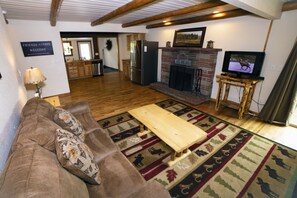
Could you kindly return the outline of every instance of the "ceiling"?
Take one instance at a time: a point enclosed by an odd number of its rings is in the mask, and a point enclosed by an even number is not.
[[[57,21],[93,22],[115,10],[134,1],[130,0],[63,0],[0,0],[0,5],[6,13],[5,15],[6,19],[10,19],[33,20],[38,20],[47,21],[54,20],[53,27]],[[208,0],[150,0],[152,2],[133,10],[129,7],[128,11],[124,12],[116,17],[109,19],[103,22],[110,23],[125,24],[134,21],[160,14],[178,10],[192,6],[198,5],[198,4],[202,5]],[[172,16],[143,23],[140,25],[149,25],[159,23],[163,23],[164,20],[171,21],[208,15],[213,15],[212,13],[215,11],[223,12],[238,9],[237,7],[221,2],[219,7],[217,6],[177,16],[176,13]],[[57,4],[56,7],[56,18],[51,18],[51,10],[52,2]],[[220,2],[217,0],[213,0],[210,2]],[[145,0],[133,0],[140,2]],[[249,14],[246,11],[245,14]],[[54,14],[53,8],[52,11]]]

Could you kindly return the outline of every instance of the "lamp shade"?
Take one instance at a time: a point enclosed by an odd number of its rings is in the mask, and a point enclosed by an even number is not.
[[[31,68],[26,70],[24,77],[24,83],[27,84],[37,84],[46,80],[45,76],[44,76],[38,68],[35,68],[31,67]]]

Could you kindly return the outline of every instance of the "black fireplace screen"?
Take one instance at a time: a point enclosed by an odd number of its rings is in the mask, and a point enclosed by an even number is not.
[[[197,69],[190,67],[182,65],[171,65],[170,70],[169,83],[169,87],[175,89],[182,91],[187,91],[196,92],[196,93],[200,92],[200,88],[202,71],[201,69]]]

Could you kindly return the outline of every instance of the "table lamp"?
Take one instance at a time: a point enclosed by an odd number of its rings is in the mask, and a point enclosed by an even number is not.
[[[36,90],[35,97],[41,97],[42,91],[41,87],[39,86],[39,82],[40,83],[46,80],[45,76],[44,76],[38,68],[34,68],[32,67],[28,69],[27,69],[24,76],[24,83],[27,84],[32,84],[36,85]]]

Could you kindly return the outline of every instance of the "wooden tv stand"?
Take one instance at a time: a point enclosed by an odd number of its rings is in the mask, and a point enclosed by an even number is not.
[[[250,78],[236,78],[225,75],[217,75],[216,77],[219,84],[219,86],[216,100],[215,111],[219,111],[222,105],[229,106],[231,105],[231,102],[227,100],[228,98],[230,86],[233,85],[231,86],[243,87],[243,94],[238,109],[238,115],[239,119],[242,119],[243,115],[249,111],[254,92],[255,88],[255,85],[259,82],[263,81],[263,78],[254,78],[256,79]]]

